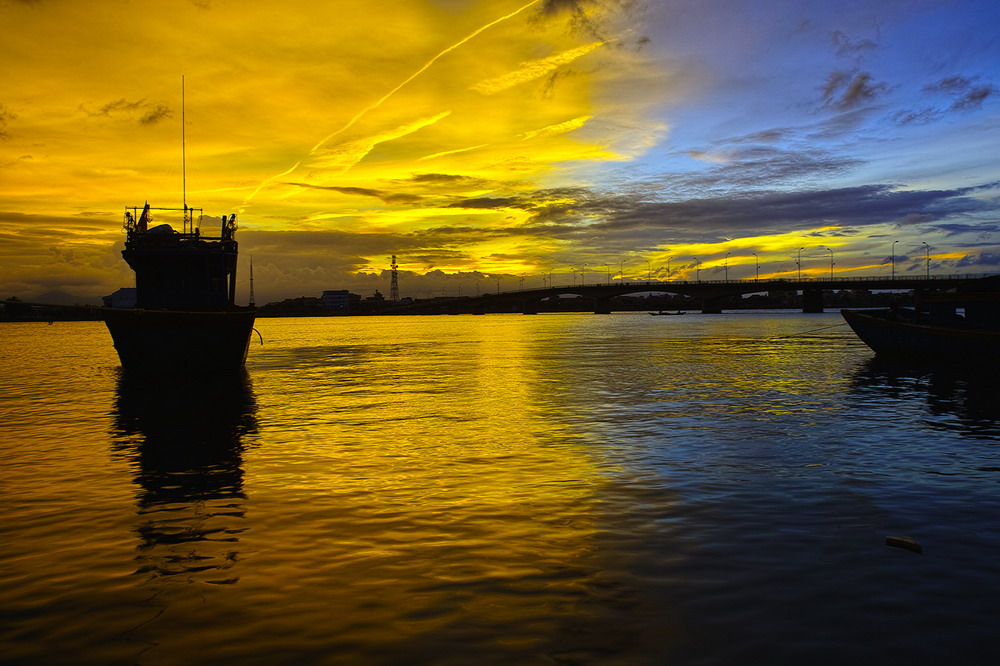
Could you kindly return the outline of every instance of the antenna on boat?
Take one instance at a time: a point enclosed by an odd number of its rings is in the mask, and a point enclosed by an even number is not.
[[[185,115],[186,111],[185,98],[185,78],[182,74],[182,194],[184,213],[183,223],[185,234],[188,230],[188,210],[186,202],[186,126]]]
[[[253,282],[253,259],[251,253],[250,258],[250,266],[249,289],[249,307],[255,307],[254,287]]]

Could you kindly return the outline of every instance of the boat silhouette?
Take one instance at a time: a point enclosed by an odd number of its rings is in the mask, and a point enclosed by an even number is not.
[[[1000,361],[1000,277],[990,277],[976,280],[951,292],[927,297],[921,307],[916,309],[894,308],[875,310],[841,310],[842,316],[861,340],[873,350],[878,357],[933,362],[943,361],[948,362],[995,363]]]
[[[111,307],[103,309],[103,316],[125,371],[186,372],[196,371],[215,372],[238,371],[244,367],[256,312],[255,308],[235,306],[236,275],[238,251],[235,214],[221,216],[219,235],[202,234],[203,211],[185,205],[183,209],[151,208],[148,203],[140,209],[136,206],[125,211],[126,241],[122,256],[136,274],[134,307]],[[151,225],[154,210],[167,215],[180,213],[182,229],[178,232],[169,223]]]

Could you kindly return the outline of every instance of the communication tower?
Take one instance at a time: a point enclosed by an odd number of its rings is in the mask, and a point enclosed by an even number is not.
[[[396,255],[392,255],[391,262],[391,273],[390,290],[389,301],[394,302],[399,301],[399,294],[398,281]]]

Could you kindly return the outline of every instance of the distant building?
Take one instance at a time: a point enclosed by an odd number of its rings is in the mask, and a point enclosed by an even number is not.
[[[350,293],[348,290],[327,290],[322,292],[320,302],[322,307],[342,311],[350,310],[353,306],[358,304],[361,300],[360,295]]]
[[[364,303],[371,305],[380,305],[384,304],[385,300],[384,296],[377,290],[376,290],[373,296],[365,299]]]
[[[258,308],[258,315],[263,316],[310,316],[326,314],[326,311],[322,308],[320,299],[315,297],[298,297],[300,298],[286,299],[280,302],[272,302]]]

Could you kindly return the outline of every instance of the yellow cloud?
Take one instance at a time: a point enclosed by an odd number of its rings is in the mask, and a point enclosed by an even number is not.
[[[578,117],[564,122],[552,125],[536,130],[525,132],[521,135],[522,140],[527,140],[535,138],[539,136],[549,136],[567,133],[583,126],[592,116],[588,115]]]
[[[487,146],[489,144],[481,144],[479,145],[444,151],[439,152],[424,156],[419,158],[420,161],[424,161],[457,154],[482,148]]]
[[[406,136],[438,122],[450,115],[451,111],[445,111],[432,116],[423,118],[379,133],[373,136],[363,137],[336,145],[331,148],[318,150],[314,155],[308,166],[315,169],[322,169],[339,174],[349,170],[360,162],[379,144]]]
[[[523,83],[540,78],[561,66],[569,63],[605,44],[602,40],[564,51],[558,54],[541,59],[521,63],[518,69],[498,77],[481,81],[470,88],[484,95],[491,95]]]

